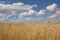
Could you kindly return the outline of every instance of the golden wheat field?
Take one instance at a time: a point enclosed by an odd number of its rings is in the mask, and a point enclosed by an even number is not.
[[[0,40],[60,40],[60,24],[51,24],[47,23],[49,24],[0,24]]]

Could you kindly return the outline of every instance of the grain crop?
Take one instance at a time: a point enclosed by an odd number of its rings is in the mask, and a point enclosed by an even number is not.
[[[17,23],[15,24],[0,24],[0,40],[60,40],[60,24],[54,24],[50,23],[42,24],[28,24],[18,23],[20,24]]]

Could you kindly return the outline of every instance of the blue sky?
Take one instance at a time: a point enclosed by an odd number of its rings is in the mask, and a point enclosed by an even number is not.
[[[27,22],[28,21],[28,22],[33,22],[34,23],[34,22],[37,22],[38,23],[38,22],[47,22],[50,18],[52,21],[54,21],[54,22],[60,22],[60,12],[59,11],[60,11],[60,0],[0,0],[0,4],[4,4],[1,6],[2,7],[2,9],[0,10],[0,14],[2,14],[0,19],[2,19],[2,20],[0,20],[1,23],[3,21],[5,22],[6,21],[7,22],[7,20],[8,20],[8,22],[11,22],[12,21],[12,22]],[[15,7],[13,4],[15,3],[17,7]],[[3,6],[5,6],[5,8],[3,9]],[[12,8],[13,10],[11,10],[11,7],[14,7]],[[21,7],[21,5],[24,5]],[[59,18],[56,20],[56,18]],[[21,8],[20,10],[19,8]],[[7,9],[9,9],[8,11]],[[11,12],[13,12],[12,14]],[[4,17],[3,15],[5,15]],[[22,4],[19,3],[22,3]],[[8,4],[8,6],[7,5]],[[19,4],[17,5],[17,4]],[[20,7],[19,6],[20,5]],[[26,10],[28,10],[26,11]],[[27,12],[27,11],[29,11]],[[27,19],[29,19],[27,20]],[[35,6],[34,6],[35,5]],[[9,6],[9,7],[8,6]],[[14,8],[15,7],[15,8]],[[19,7],[19,8],[18,7]],[[23,8],[22,8],[23,7]],[[20,12],[21,11],[21,12]],[[6,17],[6,18],[5,18]],[[7,18],[8,18],[8,19]],[[58,20],[58,21],[57,21]]]

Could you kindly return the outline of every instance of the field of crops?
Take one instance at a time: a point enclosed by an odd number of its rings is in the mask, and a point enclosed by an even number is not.
[[[0,24],[0,40],[60,40],[60,24],[50,24],[46,23],[48,24]]]

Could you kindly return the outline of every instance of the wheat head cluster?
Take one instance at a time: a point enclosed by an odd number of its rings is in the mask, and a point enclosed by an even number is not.
[[[60,40],[60,24],[52,24],[46,23],[48,24],[0,24],[0,40]]]

